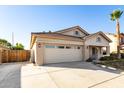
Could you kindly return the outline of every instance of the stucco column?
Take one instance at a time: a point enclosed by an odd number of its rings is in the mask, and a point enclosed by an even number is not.
[[[103,47],[101,47],[101,57],[103,57]]]
[[[110,53],[110,46],[107,46],[106,49],[106,53],[109,57]]]
[[[85,50],[84,49],[84,44],[82,47],[82,61],[84,61],[84,54]]]
[[[83,51],[82,55],[83,53],[83,61],[85,61],[85,50],[86,46],[84,44],[83,49],[82,53]]]
[[[103,52],[102,47],[99,47],[98,58],[98,59],[102,57],[103,56]]]
[[[36,45],[36,65],[43,65],[44,61],[44,44],[40,42],[37,42]]]
[[[84,58],[83,56],[85,62],[89,57],[89,46],[88,45],[84,45],[84,54],[83,52]]]

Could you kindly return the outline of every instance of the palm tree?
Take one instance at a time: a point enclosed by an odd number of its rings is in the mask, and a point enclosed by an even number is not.
[[[121,58],[120,49],[120,25],[119,20],[121,16],[123,13],[124,12],[118,9],[116,10],[114,10],[110,15],[112,21],[116,21],[116,28],[117,42],[117,50],[118,58],[120,59]]]

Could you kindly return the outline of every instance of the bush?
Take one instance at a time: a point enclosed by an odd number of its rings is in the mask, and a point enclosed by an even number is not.
[[[117,53],[112,53],[109,55],[115,58],[117,58]],[[121,53],[121,58],[124,58],[124,53]]]
[[[105,56],[100,58],[101,61],[105,61],[116,60],[118,58],[111,56]]]
[[[121,53],[121,58],[124,58],[124,53]]]
[[[104,61],[100,62],[100,64],[112,67],[119,69],[120,69],[124,70],[124,59],[118,59],[116,60]]]

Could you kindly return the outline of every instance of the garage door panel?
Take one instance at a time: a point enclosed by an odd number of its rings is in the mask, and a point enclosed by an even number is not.
[[[45,48],[45,63],[52,63],[67,62],[78,61],[82,61],[82,49],[66,49],[52,48]]]

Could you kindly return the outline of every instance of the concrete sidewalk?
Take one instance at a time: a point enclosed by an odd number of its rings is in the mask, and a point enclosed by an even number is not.
[[[51,64],[43,66],[33,66],[33,64],[28,64],[22,67],[21,72],[21,87],[24,88],[28,87],[29,88],[94,88],[92,87],[98,88],[100,87],[105,88],[109,87],[111,88],[116,87],[114,88],[120,87],[124,87],[124,77],[123,72],[119,71],[120,70],[115,70],[103,68],[97,66],[92,64],[93,63],[79,62],[74,62],[70,63],[67,63]]]

